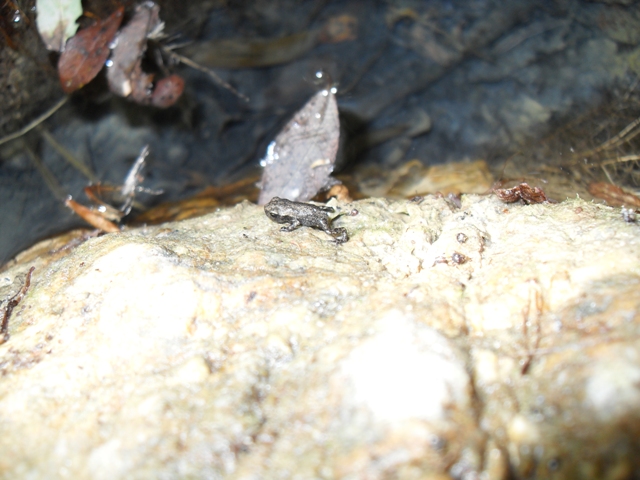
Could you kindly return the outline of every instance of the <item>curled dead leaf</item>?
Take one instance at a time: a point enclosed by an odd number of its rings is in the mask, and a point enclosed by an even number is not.
[[[133,17],[117,34],[111,58],[111,64],[107,72],[107,77],[110,90],[120,96],[127,97],[131,95],[141,99],[146,97],[151,89],[152,75],[146,74],[141,70],[141,60],[146,48],[148,32],[156,27],[161,23],[159,17],[159,7],[150,1],[137,6]]]
[[[162,29],[163,24],[159,16],[160,7],[151,1],[147,1],[137,6],[131,20],[117,34],[109,68],[106,73],[110,90],[120,96],[130,98],[139,104],[152,105],[162,108],[172,105],[180,96],[184,88],[184,81],[175,74],[157,82],[155,89],[153,83],[154,75],[146,73],[142,70],[141,63],[147,47],[147,38]]]
[[[526,183],[522,183],[510,189],[494,189],[494,192],[500,200],[506,203],[512,203],[521,200],[527,205],[547,202],[548,200],[543,190],[538,187],[532,187]]]

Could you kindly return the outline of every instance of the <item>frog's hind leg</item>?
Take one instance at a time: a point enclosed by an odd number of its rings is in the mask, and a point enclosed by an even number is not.
[[[291,220],[290,224],[284,226],[279,230],[286,232],[290,232],[296,229],[301,226],[300,220],[294,219],[292,220]]]

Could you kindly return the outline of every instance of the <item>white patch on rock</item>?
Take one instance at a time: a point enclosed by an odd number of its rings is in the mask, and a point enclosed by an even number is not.
[[[106,480],[114,478],[121,478],[130,470],[131,466],[127,460],[122,454],[122,443],[119,439],[114,438],[93,449],[88,458],[88,469],[91,473],[92,478],[96,480]]]
[[[585,390],[586,402],[602,420],[610,420],[616,417],[621,417],[632,411],[636,412],[640,401],[640,355],[637,349],[629,347],[618,350],[615,355],[608,354],[599,362],[595,363],[591,374],[587,380]]]
[[[470,404],[469,391],[469,379],[464,363],[448,340],[431,328],[415,324],[401,317],[402,313],[396,311],[388,314],[379,322],[376,334],[354,350],[343,365],[343,371],[348,376],[353,387],[353,403],[364,404],[372,411],[377,420],[393,422],[414,418],[430,421],[441,421],[445,419],[445,410],[449,410],[454,404],[456,408],[464,408]]]

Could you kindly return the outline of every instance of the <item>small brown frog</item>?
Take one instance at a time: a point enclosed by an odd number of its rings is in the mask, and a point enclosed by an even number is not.
[[[305,226],[321,230],[334,238],[336,243],[341,244],[348,241],[348,235],[346,229],[340,227],[332,228],[330,219],[327,213],[334,213],[334,208],[326,206],[320,206],[308,203],[298,202],[292,201],[278,197],[274,197],[265,205],[264,209],[268,218],[277,223],[288,225],[282,227],[281,231],[290,232],[301,226]]]

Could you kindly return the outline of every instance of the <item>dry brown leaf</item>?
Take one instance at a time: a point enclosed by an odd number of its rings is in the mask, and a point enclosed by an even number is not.
[[[548,200],[543,190],[538,187],[532,187],[526,183],[522,183],[510,189],[494,189],[494,192],[500,200],[506,203],[512,203],[521,200],[526,204],[534,204],[547,202]]]
[[[630,193],[615,185],[604,182],[594,182],[588,185],[588,192],[595,197],[606,201],[608,205],[615,206],[640,207],[640,198],[634,194]]]
[[[100,230],[110,233],[120,232],[120,230],[115,224],[105,218],[103,215],[76,202],[70,197],[65,201],[65,205],[71,209],[88,223]]]
[[[109,45],[113,39],[123,19],[124,8],[121,7],[104,20],[100,20],[93,25],[80,31],[67,42],[66,48],[59,58],[58,67],[60,82],[65,93],[71,93],[89,83],[102,69],[110,53]]]

